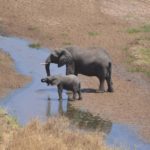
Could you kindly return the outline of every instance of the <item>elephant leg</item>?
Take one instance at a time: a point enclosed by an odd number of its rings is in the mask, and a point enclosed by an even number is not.
[[[82,99],[81,92],[81,84],[79,84],[77,90],[78,88],[77,92],[79,97],[78,96],[78,100],[81,100]]]
[[[77,92],[79,97],[78,100],[82,100],[81,91],[82,90],[78,90],[78,92]]]
[[[63,88],[60,86],[58,86],[58,90],[59,100],[62,100],[62,94]]]
[[[113,84],[111,78],[107,77],[106,80],[108,86],[108,90],[106,91],[110,92],[113,92],[114,91],[113,88]]]
[[[76,66],[75,69],[74,73],[77,77],[78,76],[78,72]]]
[[[73,63],[69,63],[71,64],[66,64],[66,75],[73,74],[75,74],[75,64]]]
[[[76,97],[76,91],[73,91],[73,98],[75,101]]]
[[[104,85],[105,79],[106,78],[99,78],[100,83],[98,92],[100,93],[104,93],[105,91]]]
[[[75,75],[78,76],[78,74],[79,73],[75,72]]]

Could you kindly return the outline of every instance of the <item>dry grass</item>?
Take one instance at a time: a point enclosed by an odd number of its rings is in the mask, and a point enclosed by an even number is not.
[[[8,115],[6,111],[1,108],[0,109],[0,150],[5,150],[7,145],[8,145],[9,141],[12,136],[14,131],[19,127],[17,123],[15,118],[11,116]]]
[[[0,150],[53,150],[110,150],[110,148],[104,144],[102,134],[97,132],[86,132],[76,129],[75,128],[71,129],[71,124],[69,120],[65,117],[58,117],[50,118],[47,122],[42,124],[42,123],[35,119],[35,120],[31,121],[28,125],[24,127],[20,127],[17,123],[15,118],[11,116],[8,115],[7,112],[0,108],[0,126],[1,124],[0,131]],[[114,150],[118,148],[113,148]]]
[[[13,89],[19,88],[23,86],[23,84],[28,82],[29,81],[30,81],[29,77],[25,77],[15,72],[14,66],[12,65],[13,61],[10,57],[9,54],[5,53],[1,50],[0,51],[0,96],[4,96],[7,92]]]
[[[149,77],[150,77],[150,49],[148,48],[144,48],[140,46],[135,45],[135,46],[130,48],[129,50],[128,48],[126,52],[127,56],[127,60],[126,60],[129,65],[128,66],[128,70],[131,72],[142,72]]]
[[[70,123],[69,123],[68,119],[64,118],[65,117],[61,117],[59,118],[53,118],[49,119],[47,123],[43,124],[36,120],[32,121],[30,124],[23,128],[20,128],[16,130],[14,130],[13,135],[9,136],[7,141],[3,141],[3,149],[4,147],[8,150],[106,150],[110,149],[106,147],[103,142],[102,137],[101,135],[97,133],[87,132],[82,132],[77,130],[73,130],[69,129],[69,127]]]

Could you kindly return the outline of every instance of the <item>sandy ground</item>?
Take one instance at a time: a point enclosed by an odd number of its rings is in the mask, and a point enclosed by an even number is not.
[[[136,43],[135,40],[140,37],[149,37],[149,33],[143,33],[131,35],[125,31],[130,28],[137,27],[150,23],[150,0],[112,0],[108,1],[102,0],[87,0],[86,2],[82,0],[54,0],[0,0],[0,33],[5,34],[29,38],[42,45],[51,48],[55,48],[70,45],[77,45],[83,47],[97,46],[106,48],[112,57],[113,61],[113,80],[115,92],[111,93],[97,94],[99,93],[83,93],[83,100],[74,102],[73,103],[76,107],[81,107],[95,114],[98,114],[102,117],[116,122],[135,125],[139,127],[140,134],[148,141],[150,141],[150,99],[150,84],[149,79],[142,74],[138,73],[129,73],[126,71],[124,63],[127,59],[124,51],[122,50]],[[98,80],[95,78],[91,78],[81,75],[79,76],[82,81],[82,88],[98,88]]]

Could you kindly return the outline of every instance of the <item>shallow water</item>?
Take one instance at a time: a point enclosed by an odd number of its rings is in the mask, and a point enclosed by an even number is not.
[[[130,149],[143,150],[150,150],[150,144],[145,143],[141,140],[133,129],[125,125],[119,124],[115,124],[108,120],[104,120],[98,116],[94,116],[88,112],[85,112],[75,108],[70,105],[67,100],[67,94],[63,91],[63,100],[59,101],[56,87],[48,86],[40,82],[41,78],[46,76],[45,70],[44,66],[40,65],[40,63],[45,61],[46,57],[51,53],[48,49],[40,48],[42,49],[34,49],[29,47],[30,42],[25,40],[13,37],[4,37],[0,36],[0,48],[4,50],[5,52],[9,53],[14,60],[16,68],[21,74],[27,75],[32,77],[32,82],[24,87],[14,91],[5,98],[0,101],[0,105],[4,107],[11,114],[16,117],[20,124],[24,125],[32,119],[36,117],[43,121],[47,120],[49,117],[57,115],[65,115],[73,122],[71,123],[76,125],[80,128],[86,130],[97,130],[106,133],[106,142],[111,145],[115,145],[123,147],[130,147]],[[65,75],[65,67],[59,68],[55,64],[51,64],[51,74],[60,74]]]
[[[26,124],[27,122],[33,118],[37,117],[42,120],[44,120],[47,118],[47,114],[46,110],[47,106],[47,101],[48,97],[51,97],[51,103],[52,107],[51,112],[53,114],[57,113],[57,110],[55,106],[57,102],[57,97],[58,97],[57,93],[56,88],[51,86],[47,86],[47,85],[40,82],[41,78],[46,76],[44,66],[40,65],[40,63],[45,61],[46,57],[51,53],[46,49],[37,49],[29,48],[29,42],[21,39],[5,37],[0,37],[0,46],[4,51],[9,53],[12,57],[15,63],[16,67],[18,71],[25,75],[31,76],[32,78],[32,83],[23,88],[17,90],[13,92],[1,102],[1,105],[5,107],[8,111],[10,113],[17,117],[18,121],[22,124]],[[64,74],[64,72],[65,68],[63,67],[56,70],[57,66],[57,65],[54,64],[50,66],[53,74]],[[67,106],[67,100],[63,100],[63,107],[64,111],[67,111],[66,104]],[[66,99],[66,94],[64,93],[63,97]]]

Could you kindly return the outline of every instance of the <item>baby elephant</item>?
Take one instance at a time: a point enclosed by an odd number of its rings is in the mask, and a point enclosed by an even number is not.
[[[81,89],[80,91],[81,87],[80,82],[77,76],[73,75],[68,75],[64,76],[58,75],[54,75],[56,76],[49,76],[45,78],[43,78],[42,77],[41,82],[44,82],[48,84],[46,85],[57,85],[59,97],[59,99],[62,99],[62,93],[63,89],[68,90],[73,92],[73,98],[75,101],[77,92],[79,97],[78,99],[80,100],[82,99],[81,94]]]

